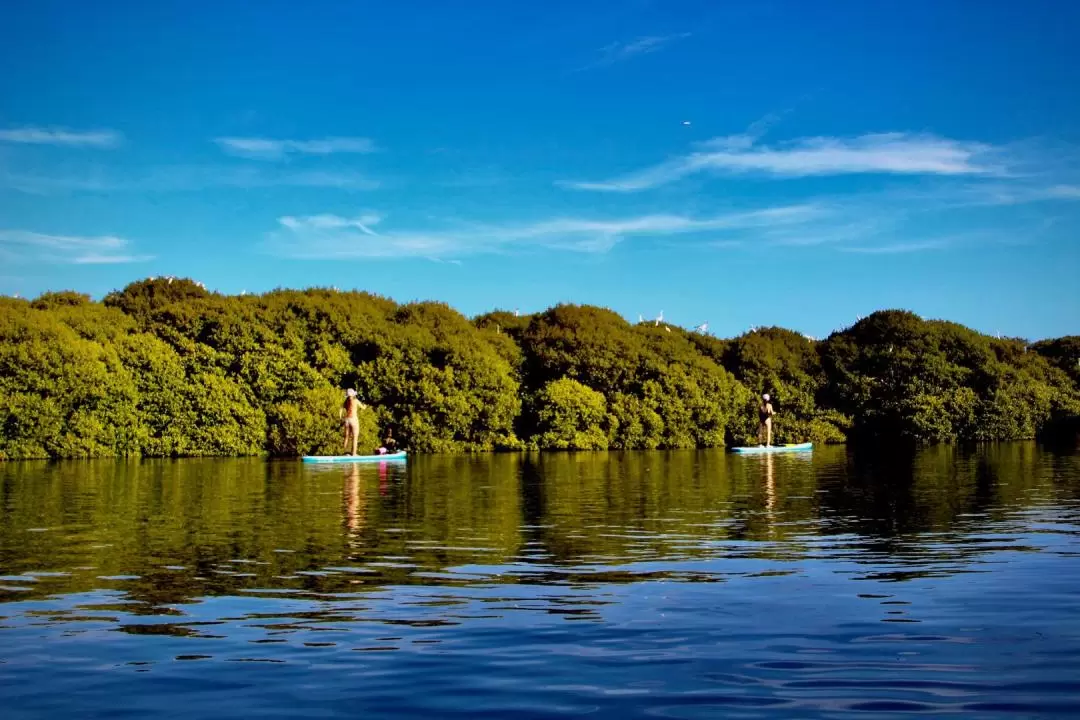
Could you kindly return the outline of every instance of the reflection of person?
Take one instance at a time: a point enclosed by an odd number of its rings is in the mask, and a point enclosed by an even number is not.
[[[774,458],[772,453],[765,453],[765,478],[766,482],[765,486],[766,494],[766,510],[771,514],[775,506],[775,492],[774,471],[773,462]]]
[[[356,390],[349,388],[346,393],[346,398],[338,416],[344,418],[344,451],[348,454],[351,445],[351,455],[356,455],[359,429],[358,411],[365,406],[357,398]]]
[[[345,494],[346,525],[351,532],[355,532],[363,525],[364,517],[364,500],[359,485],[359,468],[357,464],[350,462],[351,467],[345,476],[346,483]]]
[[[758,441],[760,446],[764,435],[766,446],[771,446],[772,432],[772,418],[775,413],[768,394],[763,394],[761,402],[758,409],[759,415],[759,422]]]
[[[776,506],[776,491],[774,475],[774,462],[775,458],[773,453],[763,453],[765,466],[765,505],[766,527],[768,538],[774,538],[778,530],[776,522],[775,508]]]

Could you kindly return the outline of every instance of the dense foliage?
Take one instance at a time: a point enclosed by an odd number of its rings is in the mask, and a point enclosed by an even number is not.
[[[564,304],[532,316],[495,311],[470,321],[443,303],[404,304],[361,292],[277,290],[263,295],[221,296],[185,279],[160,278],[136,282],[98,302],[76,292],[47,293],[32,301],[0,297],[0,459],[99,456],[286,455],[341,452],[339,411],[345,387],[355,387],[368,407],[361,414],[361,448],[375,448],[388,432],[411,451],[450,452],[530,448],[571,449],[640,449],[706,447],[754,441],[758,397],[768,391],[778,412],[773,430],[776,441],[842,442],[853,436],[926,442],[1018,439],[1080,427],[1080,337],[1036,342],[991,338],[950,322],[928,321],[902,311],[881,311],[820,342],[781,328],[764,328],[727,341],[652,322],[632,325],[610,310]]]
[[[1061,423],[1073,423],[1080,414],[1080,396],[1076,381],[1021,340],[991,338],[954,323],[923,320],[909,312],[886,311],[873,314],[845,332],[834,334],[821,347],[821,358],[828,379],[828,394],[824,402],[853,418],[855,434],[904,438],[926,442],[1031,438]]]

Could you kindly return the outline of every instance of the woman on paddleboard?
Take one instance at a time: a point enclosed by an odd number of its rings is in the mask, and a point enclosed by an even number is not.
[[[351,388],[346,391],[346,397],[342,408],[338,415],[344,419],[344,449],[347,454],[351,446],[351,455],[355,456],[357,452],[357,447],[359,427],[358,411],[365,406],[358,400],[356,391]]]
[[[758,408],[759,414],[759,425],[758,440],[760,446],[763,435],[765,438],[765,447],[771,447],[772,427],[772,418],[775,412],[771,403],[769,394],[762,394],[762,400]]]

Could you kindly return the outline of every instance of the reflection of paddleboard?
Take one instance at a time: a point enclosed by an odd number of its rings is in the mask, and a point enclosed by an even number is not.
[[[810,442],[798,444],[790,444],[766,447],[760,446],[735,447],[731,448],[733,452],[744,454],[772,453],[777,452],[808,451],[812,450],[813,444]]]
[[[367,455],[315,456],[303,456],[302,461],[308,463],[343,463],[366,462],[403,461],[406,459],[407,451],[398,451],[400,452],[381,454]]]

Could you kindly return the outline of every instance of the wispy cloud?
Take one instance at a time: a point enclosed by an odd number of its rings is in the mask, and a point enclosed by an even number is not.
[[[764,136],[768,130],[777,124],[788,111],[770,113],[749,125],[747,129],[742,133],[714,138],[697,143],[698,149],[724,151],[737,151],[748,150]]]
[[[556,218],[520,224],[474,225],[432,230],[382,229],[386,218],[371,212],[348,218],[332,214],[280,217],[278,230],[269,234],[264,249],[274,255],[297,259],[383,259],[422,258],[438,262],[453,262],[466,255],[527,252],[541,250],[603,255],[622,241],[638,240],[673,247],[719,250],[738,248],[819,250],[881,256],[941,250],[966,243],[984,244],[1001,241],[1001,235],[992,230],[927,239],[917,224],[907,225],[895,208],[837,204],[788,205],[699,217],[682,214],[653,214],[610,219]]]
[[[641,37],[631,41],[612,43],[600,49],[600,58],[580,69],[587,69],[608,66],[623,62],[635,57],[656,52],[676,41],[690,37],[690,32],[658,36],[649,36]]]
[[[364,154],[377,152],[378,148],[372,139],[363,137],[332,137],[309,140],[274,139],[253,137],[222,137],[214,140],[228,154],[255,159],[278,160],[292,154],[325,155],[340,153],[355,153]]]
[[[938,239],[932,240],[893,243],[873,246],[855,246],[838,248],[843,252],[863,254],[898,254],[920,252],[930,250],[941,250],[954,244],[952,239]]]
[[[1080,185],[1056,185],[1048,189],[1049,196],[1053,198],[1062,199],[1080,199]]]
[[[981,204],[990,205],[1016,205],[1037,202],[1061,200],[1065,201],[1080,200],[1080,185],[1057,184],[1043,185],[1027,183],[1008,185],[991,185],[968,188],[966,194],[969,204],[977,205]]]
[[[648,168],[609,180],[595,182],[581,181],[560,183],[574,189],[616,192],[633,192],[658,187],[698,173],[760,174],[781,177],[796,177],[850,174],[959,175],[1004,175],[1006,170],[996,159],[995,147],[981,143],[960,141],[928,135],[886,133],[847,138],[816,137],[800,139],[777,147],[758,145],[754,134],[743,134],[714,139],[702,144],[697,151]]]
[[[866,218],[850,211],[845,212],[834,209],[828,217],[823,217],[819,222],[791,228],[777,228],[769,229],[759,234],[758,238],[763,243],[776,246],[795,247],[831,246],[850,241],[865,241],[876,238],[895,228],[895,219],[888,216],[887,212],[875,211],[872,217]]]
[[[83,172],[54,175],[7,171],[0,167],[0,187],[36,195],[49,195],[73,192],[180,192],[219,188],[304,187],[332,188],[351,191],[369,191],[380,187],[380,182],[360,173],[348,171],[291,171],[278,167],[212,166],[169,166],[154,168],[136,174],[119,176],[94,167]]]
[[[346,190],[372,190],[380,187],[380,182],[361,173],[349,171],[297,171],[267,170],[251,167],[234,168],[208,167],[166,169],[157,172],[152,180],[163,189],[187,190],[214,187],[248,188],[280,186],[334,188]]]
[[[39,262],[62,264],[118,264],[149,261],[153,256],[132,254],[129,240],[113,236],[72,236],[44,234],[22,230],[0,230],[0,248],[12,261]]]
[[[58,128],[24,127],[0,130],[0,142],[27,144],[81,147],[110,148],[118,146],[122,141],[121,134],[113,130],[74,131]]]
[[[823,212],[815,205],[791,205],[729,213],[701,218],[671,214],[646,215],[619,219],[598,220],[575,218],[556,218],[525,224],[479,225],[450,230],[378,230],[384,218],[372,212],[349,219],[335,215],[289,216],[279,218],[279,230],[269,236],[266,247],[272,253],[288,257],[311,259],[386,258],[420,257],[441,259],[476,254],[544,249],[588,253],[604,253],[622,241],[634,237],[658,237],[747,230],[803,223]]]

